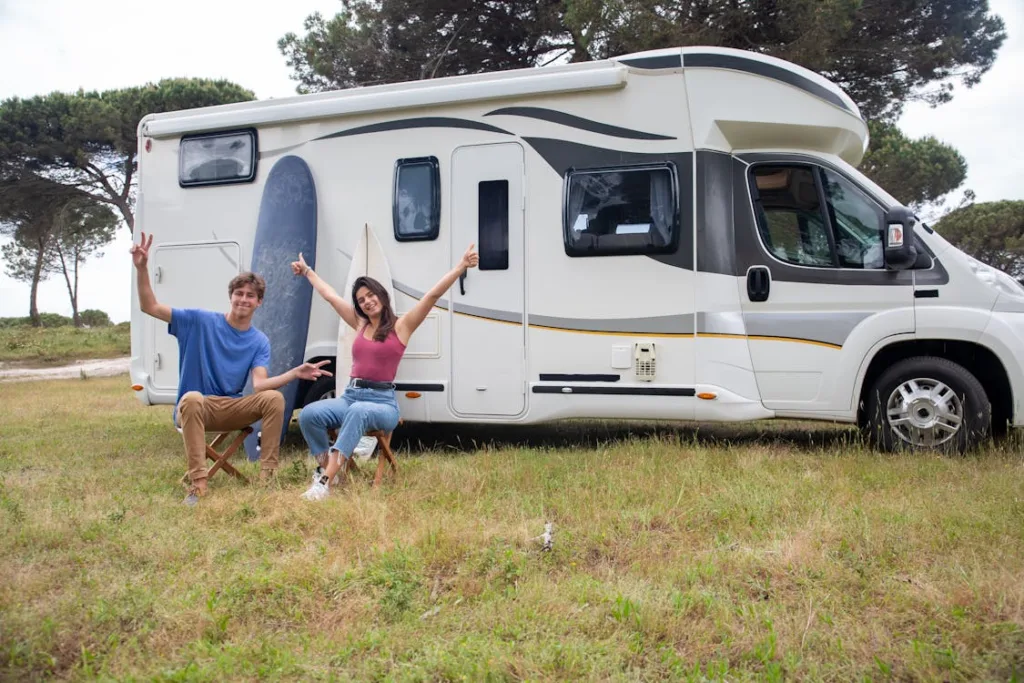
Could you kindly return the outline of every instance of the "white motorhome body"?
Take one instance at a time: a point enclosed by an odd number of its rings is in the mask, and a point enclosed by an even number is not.
[[[930,445],[972,438],[978,427],[977,403],[989,402],[997,425],[1024,425],[1024,371],[1018,359],[1024,332],[1024,292],[1013,280],[969,258],[906,213],[896,200],[856,170],[868,143],[867,127],[852,99],[823,77],[789,63],[751,53],[719,48],[683,48],[628,55],[607,61],[396,84],[152,115],[140,123],[137,230],[155,235],[151,266],[157,298],[171,305],[227,310],[226,282],[249,265],[263,181],[275,161],[285,155],[299,155],[314,172],[318,206],[317,272],[341,291],[363,226],[372,228],[392,272],[397,312],[405,312],[475,241],[482,263],[452,288],[413,337],[395,379],[405,421],[533,422],[575,417],[735,421],[779,417],[870,423],[873,409],[880,443]],[[137,312],[132,321],[132,376],[144,404],[175,402],[178,348],[165,326]],[[309,360],[336,357],[338,316],[315,296],[307,335]],[[310,400],[324,395],[322,383],[305,392]],[[343,383],[349,368],[336,368]]]

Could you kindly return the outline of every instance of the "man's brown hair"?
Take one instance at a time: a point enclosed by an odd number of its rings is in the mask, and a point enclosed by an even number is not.
[[[251,285],[255,290],[258,298],[261,302],[264,297],[266,287],[264,279],[260,276],[252,272],[242,272],[231,280],[228,287],[229,293],[229,297],[237,289],[244,285]]]

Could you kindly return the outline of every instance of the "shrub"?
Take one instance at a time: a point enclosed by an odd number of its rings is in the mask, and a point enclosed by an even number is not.
[[[79,316],[82,324],[91,327],[107,327],[112,325],[112,322],[107,314],[103,311],[95,309],[87,309],[80,312]]]

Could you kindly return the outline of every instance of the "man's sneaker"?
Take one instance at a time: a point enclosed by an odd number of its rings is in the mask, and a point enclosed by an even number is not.
[[[197,504],[201,495],[205,494],[200,491],[198,487],[194,486],[190,486],[183,503],[191,508]]]
[[[325,499],[329,494],[328,480],[326,474],[322,474],[301,497],[309,501],[319,501]]]

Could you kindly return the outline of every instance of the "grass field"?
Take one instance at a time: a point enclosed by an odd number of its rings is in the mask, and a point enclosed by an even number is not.
[[[24,326],[0,327],[0,362],[16,362],[24,366],[44,366],[61,364],[77,360],[111,358],[128,355],[130,351],[130,331],[128,323],[114,326],[90,328],[58,327],[36,328]]]
[[[300,436],[294,424],[282,456],[281,480],[268,488],[246,487],[219,473],[211,482],[211,495],[194,508],[182,506],[183,453],[167,407],[143,408],[122,378],[0,385],[0,679],[235,680],[1010,680],[1024,676],[1024,461],[1018,444],[960,459],[921,455],[884,456],[861,450],[848,429],[787,424],[704,427],[575,423],[526,429],[407,427],[398,433],[400,479],[374,492],[363,479],[319,505],[299,500],[309,477]],[[543,553],[535,539],[548,519],[555,524],[554,548]]]

